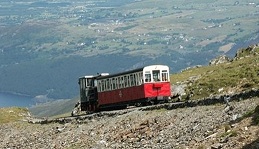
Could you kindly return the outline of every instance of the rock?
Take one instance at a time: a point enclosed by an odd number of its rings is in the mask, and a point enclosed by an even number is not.
[[[215,143],[217,144],[213,144],[211,147],[211,149],[221,149],[223,146],[223,144],[219,143]]]
[[[209,65],[216,65],[224,63],[230,62],[230,59],[225,55],[221,55],[223,56],[220,56],[214,59],[209,62]]]

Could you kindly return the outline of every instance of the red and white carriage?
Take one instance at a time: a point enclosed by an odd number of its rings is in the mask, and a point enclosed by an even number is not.
[[[125,107],[135,105],[142,105],[153,104],[161,102],[165,102],[169,99],[171,95],[170,82],[169,71],[169,67],[164,65],[152,65],[144,67],[124,72],[110,75],[108,74],[99,74],[95,76],[86,76],[79,78],[80,92],[80,99],[81,111],[96,111],[104,109],[114,109],[120,107]]]

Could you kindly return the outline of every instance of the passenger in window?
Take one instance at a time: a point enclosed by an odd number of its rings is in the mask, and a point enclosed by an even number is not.
[[[167,81],[166,77],[164,75],[162,78],[162,81]]]
[[[154,76],[153,79],[155,82],[161,81],[160,80],[158,76]]]
[[[146,78],[145,81],[146,82],[151,82],[151,79],[150,78]]]
[[[167,77],[166,74],[162,74],[162,81],[167,81]]]

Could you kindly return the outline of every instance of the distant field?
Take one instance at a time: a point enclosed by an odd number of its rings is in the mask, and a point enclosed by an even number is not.
[[[80,1],[73,3],[61,1],[56,2],[54,6],[50,3],[37,11],[32,19],[25,12],[25,19],[17,18],[15,14],[9,22],[15,22],[16,19],[22,21],[26,20],[30,22],[48,20],[53,23],[46,26],[53,26],[45,31],[41,30],[39,34],[33,36],[40,47],[41,51],[58,50],[60,54],[64,49],[67,54],[77,54],[87,56],[93,55],[92,50],[95,54],[116,53],[120,53],[122,49],[126,49],[122,52],[131,54],[133,50],[139,54],[146,55],[141,49],[149,50],[162,48],[166,48],[168,52],[172,49],[178,51],[189,51],[212,50],[220,54],[219,47],[231,43],[235,43],[249,36],[253,37],[258,31],[258,15],[257,11],[258,5],[247,2],[227,1],[200,1],[184,2],[179,0],[172,2],[167,0],[157,1],[149,1],[145,0],[126,4],[122,4],[118,7],[110,2],[102,3],[96,1],[86,2]],[[17,3],[17,11],[28,10],[34,6],[36,9],[40,3],[36,5],[32,1],[25,3]],[[67,4],[59,8],[59,13],[55,11],[55,5],[63,3]],[[54,32],[52,38],[57,39],[48,41],[45,37]],[[16,7],[15,3],[12,5],[5,3],[6,8]],[[33,42],[26,41],[22,46],[27,47]],[[105,6],[109,6],[110,3],[115,7],[98,8],[99,5]],[[156,50],[156,55],[161,55],[160,50]],[[215,40],[215,38],[226,36],[220,40]],[[91,3],[94,7],[86,7]],[[5,23],[9,20],[2,19]],[[36,50],[36,44],[32,49]],[[209,44],[198,44],[207,42]],[[77,50],[70,50],[73,48],[77,48]],[[48,9],[47,13],[43,11]],[[5,42],[0,45],[4,46]],[[69,10],[64,9],[69,7]]]
[[[91,74],[102,71],[111,72],[116,72],[150,64],[168,64],[173,73],[190,66],[207,64],[210,59],[222,54],[231,55],[238,49],[259,42],[258,2],[242,1],[231,0],[227,1],[222,0],[214,1],[197,0],[193,1],[148,0],[136,1],[132,0],[122,1],[109,0],[105,1],[80,1],[61,0],[40,2],[31,0],[21,2],[13,1],[0,1],[0,83],[0,91],[12,91],[35,95],[44,94],[50,89],[54,91],[49,95],[56,98],[68,98],[76,95],[76,77],[86,74]]]

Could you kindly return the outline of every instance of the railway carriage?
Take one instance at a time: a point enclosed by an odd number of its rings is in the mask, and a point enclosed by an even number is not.
[[[165,102],[169,99],[171,95],[170,82],[169,71],[169,67],[164,65],[152,65],[144,67],[124,72],[110,75],[108,74],[99,74],[95,76],[86,76],[79,78],[80,91],[80,95],[81,111],[96,111],[106,109],[114,109],[119,107],[122,108],[133,105],[144,105],[153,104],[161,102]]]

